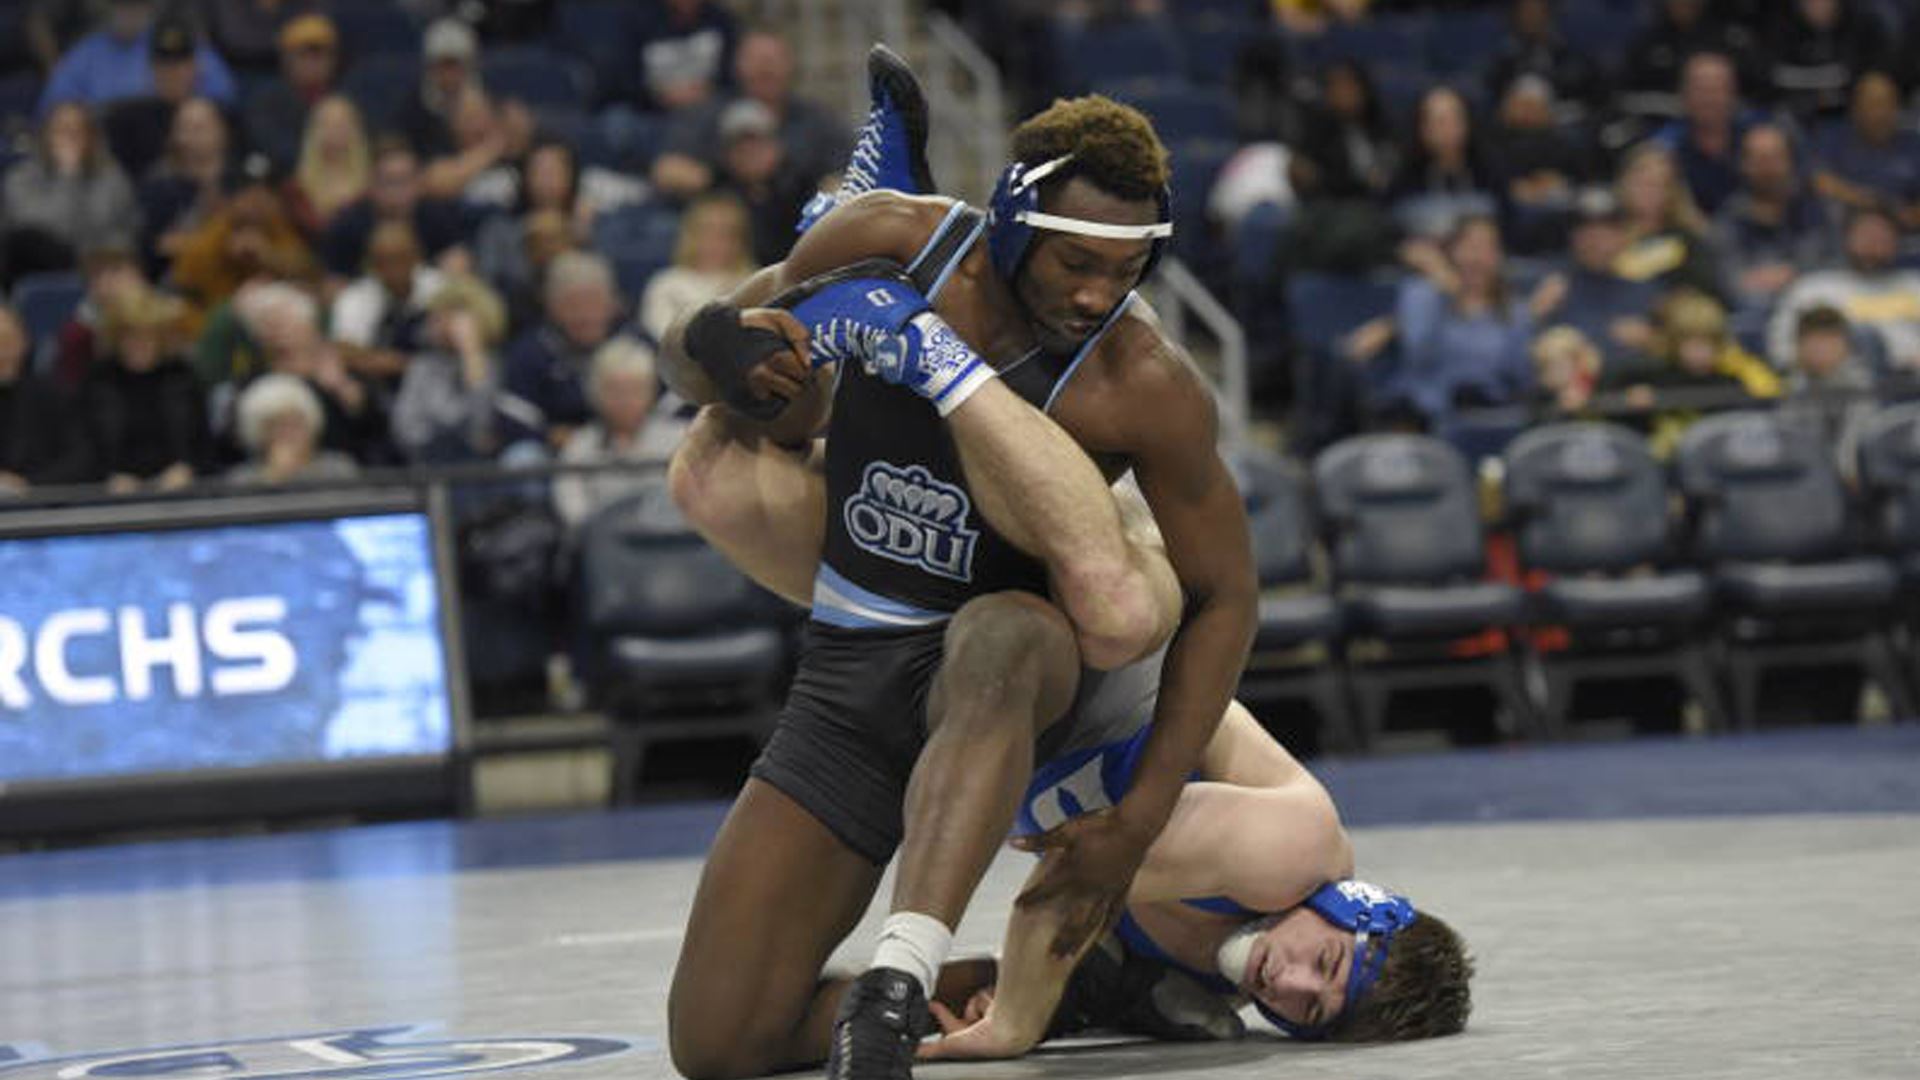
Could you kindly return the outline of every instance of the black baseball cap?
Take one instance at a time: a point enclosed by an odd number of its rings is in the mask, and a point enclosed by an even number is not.
[[[154,60],[175,61],[188,59],[194,56],[196,49],[196,41],[191,27],[183,21],[175,18],[163,18],[154,24],[150,41],[150,55]]]

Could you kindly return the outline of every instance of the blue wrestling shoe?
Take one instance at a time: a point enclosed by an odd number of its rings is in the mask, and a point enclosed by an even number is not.
[[[932,1032],[935,1025],[922,990],[915,978],[897,969],[881,967],[868,970],[851,985],[842,1000],[832,1030],[826,1073],[828,1080],[911,1080],[915,1051],[921,1039]]]
[[[860,131],[838,190],[816,194],[803,210],[797,229],[801,233],[840,203],[872,190],[888,189],[910,194],[931,194],[936,189],[926,155],[929,109],[917,80],[905,61],[884,45],[875,44],[868,55],[870,111]]]
[[[944,416],[995,375],[993,369],[942,320],[896,262],[872,258],[806,281],[769,302],[786,308],[808,329],[812,365],[853,361],[870,375],[888,384],[904,386],[933,404]]]

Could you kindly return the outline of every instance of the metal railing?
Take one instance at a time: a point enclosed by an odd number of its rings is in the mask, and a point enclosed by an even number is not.
[[[1219,403],[1222,441],[1233,445],[1247,441],[1251,407],[1248,353],[1245,332],[1240,323],[1183,262],[1171,256],[1162,261],[1152,286],[1152,298],[1167,334],[1201,362],[1204,371],[1208,366],[1204,361],[1207,351],[1199,348],[1191,333],[1195,322],[1204,327],[1217,348],[1212,352],[1214,389]]]

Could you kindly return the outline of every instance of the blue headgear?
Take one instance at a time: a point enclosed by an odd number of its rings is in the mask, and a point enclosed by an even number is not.
[[[989,250],[995,267],[1005,281],[1013,281],[1032,244],[1035,228],[1109,239],[1149,239],[1153,241],[1139,280],[1147,280],[1172,232],[1169,192],[1163,186],[1157,195],[1159,222],[1148,225],[1118,225],[1048,214],[1040,209],[1040,182],[1070,164],[1073,159],[1069,153],[1032,167],[1018,161],[1008,166],[1001,175],[989,202]]]
[[[1335,927],[1356,934],[1343,1009],[1334,1022],[1350,1013],[1360,999],[1369,991],[1383,970],[1393,937],[1418,917],[1409,899],[1367,882],[1349,879],[1325,884],[1305,900],[1305,905]],[[1268,1021],[1294,1038],[1309,1040],[1324,1038],[1333,1022],[1310,1027],[1290,1022],[1256,1000],[1253,1004]]]

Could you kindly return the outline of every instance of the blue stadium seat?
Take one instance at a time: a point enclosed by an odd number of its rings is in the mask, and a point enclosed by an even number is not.
[[[1427,50],[1427,65],[1435,71],[1447,75],[1476,73],[1493,58],[1506,36],[1505,15],[1500,9],[1478,10],[1441,10],[1434,12],[1424,37]]]
[[[32,129],[42,88],[40,78],[33,71],[20,71],[0,79],[0,135],[8,135]]]
[[[1429,19],[1422,14],[1373,15],[1361,23],[1332,25],[1311,49],[1324,60],[1355,59],[1366,61],[1370,68],[1383,69],[1423,66],[1426,61],[1424,43],[1429,31]]]
[[[360,108],[370,131],[378,132],[393,122],[402,106],[414,92],[420,80],[420,61],[412,55],[386,54],[362,58],[351,64],[342,79],[342,89]]]
[[[1225,85],[1230,81],[1239,52],[1253,39],[1265,33],[1265,28],[1260,22],[1243,17],[1225,17],[1214,15],[1188,17],[1183,8],[1183,16],[1175,25],[1187,63],[1187,75],[1193,82],[1206,85]]]
[[[34,362],[42,371],[51,360],[57,335],[79,304],[85,293],[85,282],[79,274],[64,271],[27,274],[14,284],[12,303],[34,345]]]
[[[586,64],[542,47],[521,47],[492,50],[483,54],[481,64],[483,81],[495,97],[518,100],[532,107],[547,109],[584,109],[592,102],[593,73]]]
[[[1230,139],[1191,139],[1169,144],[1172,169],[1172,215],[1175,223],[1174,248],[1185,260],[1204,263],[1209,256],[1224,255],[1219,244],[1211,240],[1206,210],[1208,196],[1221,167],[1239,146]]]
[[[1640,20],[1609,7],[1603,0],[1570,0],[1562,5],[1557,17],[1559,30],[1568,42],[1575,42],[1593,60],[1606,69],[1616,65],[1642,27]]]
[[[1181,79],[1185,67],[1179,41],[1163,22],[1142,19],[1095,27],[1077,28],[1055,24],[1054,37],[1062,75],[1068,82],[1068,89],[1081,90],[1095,85],[1120,83],[1142,79]]]
[[[679,227],[679,213],[671,207],[661,204],[644,204],[610,210],[597,215],[593,228],[593,248],[613,262],[621,290],[631,300],[637,299],[653,274],[671,263]]]
[[[629,61],[630,13],[633,5],[625,0],[571,0],[557,6],[554,15],[553,46],[589,64],[594,72],[596,85],[603,96],[623,82],[623,66]]]
[[[333,0],[329,12],[339,31],[344,48],[352,63],[383,54],[418,54],[423,30],[401,7],[390,0]]]
[[[1303,349],[1322,354],[1330,353],[1345,336],[1370,319],[1392,313],[1398,292],[1398,285],[1390,279],[1302,272],[1291,276],[1286,289],[1288,306],[1295,340]]]
[[[1169,145],[1195,140],[1232,140],[1236,137],[1234,100],[1223,89],[1195,86],[1183,82],[1153,81],[1135,82],[1100,90],[1141,110],[1151,119],[1163,141]]]

